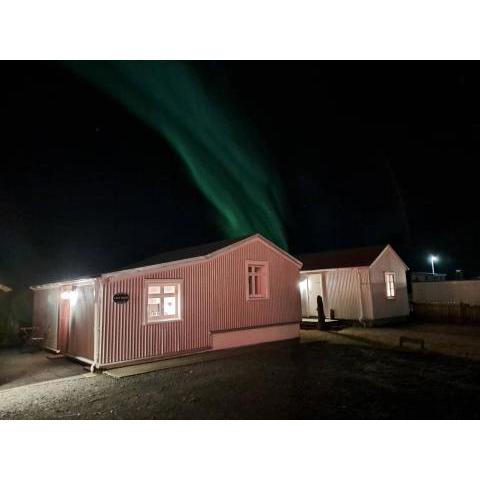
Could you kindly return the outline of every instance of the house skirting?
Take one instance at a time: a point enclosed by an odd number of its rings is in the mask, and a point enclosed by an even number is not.
[[[227,331],[212,332],[211,336],[212,346],[212,350],[219,350],[258,344],[262,343],[279,341],[293,339],[299,337],[299,332],[300,322],[277,325],[272,325],[264,327],[259,327]]]
[[[107,363],[102,363],[97,367],[102,370],[107,369],[147,363],[175,358],[182,357],[204,352],[211,350],[210,348],[206,347],[207,348],[202,348],[185,351],[174,352],[170,354],[167,354],[159,356],[144,357]]]

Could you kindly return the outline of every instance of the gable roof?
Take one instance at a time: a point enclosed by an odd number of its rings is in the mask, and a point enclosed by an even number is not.
[[[240,237],[209,243],[168,252],[148,258],[140,262],[130,265],[124,269],[102,275],[103,276],[110,276],[152,267],[152,268],[167,267],[178,262],[185,263],[208,259],[216,255],[220,255],[230,248],[252,240],[257,239],[261,241],[269,247],[300,268],[302,265],[300,261],[270,241],[259,234],[251,234]]]
[[[215,255],[219,255],[231,247],[255,239],[259,239],[269,247],[274,250],[288,260],[294,263],[299,269],[301,266],[301,262],[290,254],[259,234],[249,234],[237,238],[208,243],[176,250],[167,252],[154,256],[145,259],[117,270],[102,274],[98,274],[80,278],[67,280],[30,287],[32,289],[50,288],[56,286],[78,282],[92,281],[96,278],[114,276],[150,268],[154,268],[167,267],[178,262],[185,263],[208,259]]]
[[[370,266],[388,246],[374,246],[337,250],[327,251],[302,255],[297,257],[303,262],[303,266],[302,270],[315,270]]]
[[[237,238],[208,243],[162,253],[145,259],[143,260],[127,266],[123,269],[133,269],[147,266],[156,265],[205,256],[215,252],[216,251],[225,248],[251,236],[250,234]]]

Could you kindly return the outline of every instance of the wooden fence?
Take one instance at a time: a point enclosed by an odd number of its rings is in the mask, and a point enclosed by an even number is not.
[[[470,325],[480,325],[480,305],[471,305],[464,303],[412,303],[413,315],[418,319],[423,321],[439,323],[461,324]]]

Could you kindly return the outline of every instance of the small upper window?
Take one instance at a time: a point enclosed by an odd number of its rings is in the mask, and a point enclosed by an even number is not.
[[[268,266],[267,262],[252,262],[248,261],[246,266],[247,268],[247,299],[264,299],[268,298],[269,290]]]
[[[391,299],[395,298],[396,294],[395,287],[395,273],[389,272],[385,272],[386,293],[387,299]]]
[[[146,310],[147,308],[146,318],[147,322],[155,322],[175,320],[181,320],[181,282],[173,280],[161,280],[157,281],[148,281],[146,287]]]

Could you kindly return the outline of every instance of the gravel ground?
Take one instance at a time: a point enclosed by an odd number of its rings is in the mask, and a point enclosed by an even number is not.
[[[337,344],[321,340],[302,344],[282,344],[260,347],[240,356],[117,379],[100,374],[95,376],[61,380],[51,383],[27,386],[0,392],[0,418],[5,419],[360,419],[443,419],[451,418],[478,419],[480,415],[480,364],[474,361],[437,355],[381,349],[362,345]]]
[[[480,328],[475,326],[409,322],[405,324],[394,326],[388,326],[377,328],[362,328],[356,327],[344,328],[336,332],[336,335],[326,335],[316,330],[302,330],[302,341],[316,341],[321,340],[339,344],[357,344],[362,343],[390,349],[399,347],[399,340],[402,335],[411,338],[418,338],[424,340],[426,350],[434,353],[480,361]],[[418,346],[411,344],[406,344],[407,348],[418,351]]]
[[[47,357],[56,357],[49,352],[43,351],[24,351],[18,348],[0,349],[0,391],[20,386],[77,375],[81,374],[85,372],[84,366],[61,356],[51,360]]]

